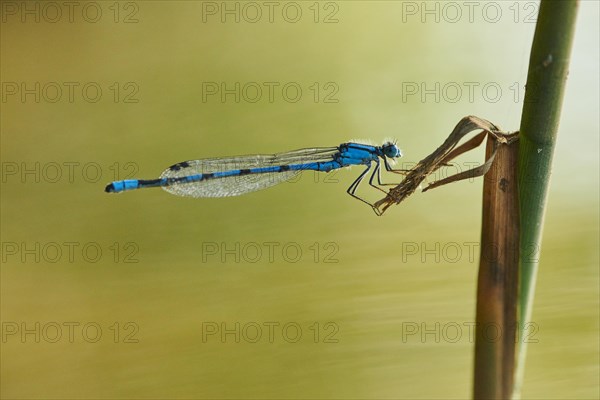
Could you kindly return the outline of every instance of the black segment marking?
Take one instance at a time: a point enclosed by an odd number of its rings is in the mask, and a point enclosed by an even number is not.
[[[290,170],[290,166],[288,165],[282,165],[281,167],[280,165],[280,170],[281,172],[288,171]]]
[[[240,176],[243,175],[247,175],[251,173],[251,170],[249,169],[241,169],[239,174]]]

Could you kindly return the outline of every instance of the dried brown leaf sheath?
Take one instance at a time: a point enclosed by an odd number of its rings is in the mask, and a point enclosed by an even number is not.
[[[376,213],[380,215],[393,204],[398,204],[417,190],[424,180],[442,166],[446,165],[456,157],[479,146],[485,137],[489,134],[494,140],[494,149],[487,158],[485,163],[479,167],[463,172],[429,184],[423,191],[457,181],[484,175],[490,168],[495,156],[498,145],[508,143],[516,140],[516,134],[506,135],[497,127],[489,121],[473,116],[468,116],[461,119],[452,132],[441,146],[406,173],[405,177],[400,184],[389,191],[386,197],[376,202],[374,206]],[[483,131],[470,140],[457,147],[461,139],[471,132],[479,129]]]
[[[517,177],[518,143],[514,142],[500,146],[491,135],[487,139],[486,157],[490,158],[496,152],[495,161],[484,178],[483,193],[482,228],[477,296],[474,384],[474,399],[507,399],[511,397],[515,367],[515,347],[517,335],[517,322],[519,269],[519,205]]]

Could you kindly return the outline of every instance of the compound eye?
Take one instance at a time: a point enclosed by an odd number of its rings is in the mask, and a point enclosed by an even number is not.
[[[400,151],[396,145],[395,145],[392,144],[387,147],[385,152],[388,157],[392,158],[396,158],[400,156]]]

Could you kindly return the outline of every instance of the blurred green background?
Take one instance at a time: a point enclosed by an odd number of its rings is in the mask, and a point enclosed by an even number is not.
[[[170,164],[189,159],[252,153],[271,153],[305,147],[334,146],[351,139],[366,138],[378,143],[388,137],[396,138],[405,155],[402,162],[415,163],[440,144],[462,117],[473,113],[512,131],[518,129],[537,2],[478,3],[470,12],[462,3],[426,3],[416,2],[368,1],[274,3],[156,1],[138,2],[55,3],[3,2],[1,30],[2,132],[1,396],[11,398],[465,398],[471,394],[473,342],[468,329],[474,318],[482,181],[464,182],[414,196],[379,218],[344,192],[360,171],[358,167],[329,176],[307,173],[301,179],[246,196],[222,199],[181,199],[156,189],[118,195],[104,194],[104,185],[117,178],[156,178]],[[599,398],[598,115],[598,2],[582,1],[553,173],[522,398]],[[233,89],[240,82],[239,103],[234,95],[208,94],[206,88],[223,83]],[[459,169],[482,160],[484,150],[466,157]],[[360,192],[374,201],[380,197],[365,185]]]

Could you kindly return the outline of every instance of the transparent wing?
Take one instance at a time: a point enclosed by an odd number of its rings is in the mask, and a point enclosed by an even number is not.
[[[168,168],[161,174],[160,178],[171,178],[218,172],[222,172],[273,166],[295,165],[316,162],[331,161],[339,151],[336,147],[322,148],[304,149],[283,153],[268,155],[252,155],[235,157],[194,160],[178,163]],[[300,173],[302,171],[285,171],[281,172],[249,174],[210,179],[189,183],[179,183],[162,188],[172,194],[189,197],[221,197],[236,196],[266,188],[288,180]]]
[[[164,190],[172,194],[181,196],[198,198],[209,197],[222,197],[237,196],[266,188],[290,179],[297,175],[301,171],[285,171],[287,172],[255,174],[217,178],[191,183],[182,183],[169,186],[163,187]]]

